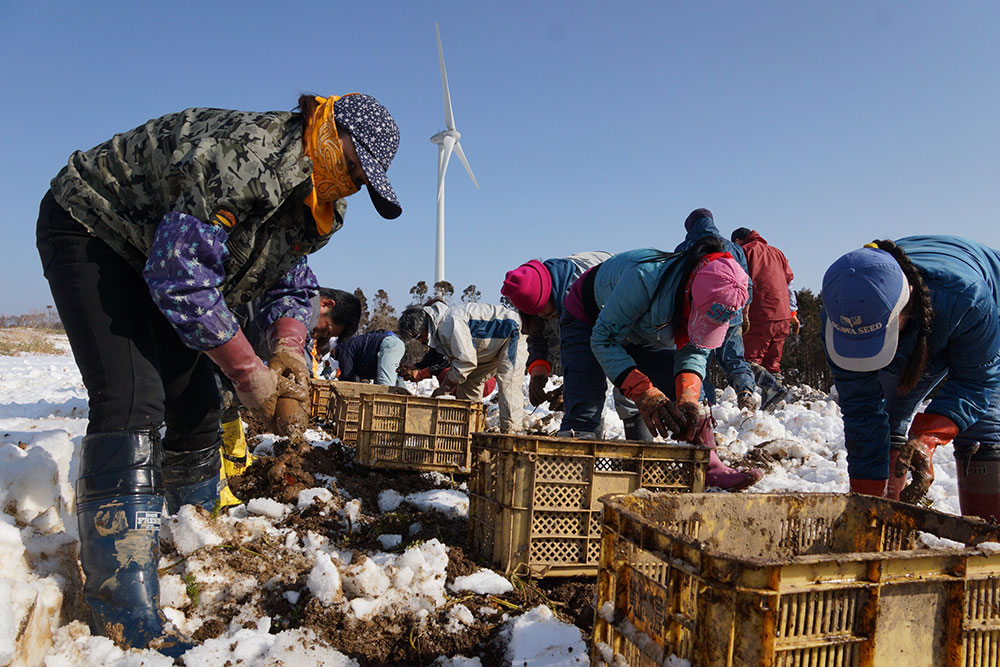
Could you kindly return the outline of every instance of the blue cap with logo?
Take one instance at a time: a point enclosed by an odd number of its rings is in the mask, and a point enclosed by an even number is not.
[[[880,249],[866,247],[843,255],[828,268],[823,280],[822,299],[827,319],[824,338],[827,353],[836,365],[848,371],[867,372],[884,368],[892,361],[898,345],[899,315],[909,299],[910,289],[901,267],[889,253]]]

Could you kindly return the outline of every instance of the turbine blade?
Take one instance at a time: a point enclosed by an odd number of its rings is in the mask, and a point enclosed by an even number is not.
[[[445,119],[447,129],[456,130],[455,126],[448,82],[447,78],[442,46],[438,24],[435,21],[435,26],[440,63],[444,101]]]
[[[450,136],[444,138],[439,154],[439,175],[438,192],[437,196],[439,200],[444,196],[444,183],[447,167],[456,141]]]
[[[467,159],[459,142],[455,142],[454,151],[457,155],[462,163],[477,189],[480,188]]]

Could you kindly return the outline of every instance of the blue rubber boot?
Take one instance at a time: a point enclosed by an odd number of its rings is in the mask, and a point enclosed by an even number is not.
[[[179,644],[170,638],[162,639],[164,619],[159,608],[158,566],[159,562],[159,533],[163,503],[163,486],[161,474],[162,450],[157,433],[125,431],[87,435],[82,442],[79,478],[76,485],[81,564],[85,575],[84,598],[90,609],[89,625],[94,634],[108,637],[124,648],[147,648],[152,640],[159,640],[154,648],[176,656],[191,646]]]
[[[751,364],[754,375],[755,382],[761,394],[761,410],[769,411],[776,407],[780,401],[785,400],[788,396],[788,391],[774,375],[758,364]]]
[[[167,510],[173,516],[184,504],[199,505],[211,512],[215,509],[219,499],[220,473],[221,460],[220,455],[221,439],[203,450],[166,452],[164,456],[163,473]]]

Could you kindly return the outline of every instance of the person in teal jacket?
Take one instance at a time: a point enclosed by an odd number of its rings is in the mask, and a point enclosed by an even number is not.
[[[926,493],[934,479],[932,459],[936,447],[954,440],[961,513],[996,520],[1000,515],[1000,251],[956,236],[913,236],[894,241],[881,240],[842,256],[828,268],[823,281],[823,342],[836,385],[843,417],[851,491],[915,502]],[[936,394],[921,413],[913,414],[936,387]],[[907,470],[912,479],[904,488]]]
[[[711,413],[698,403],[709,352],[722,344],[729,326],[748,300],[748,276],[717,237],[704,237],[683,253],[669,253],[654,249],[641,249],[620,253],[584,273],[573,285],[564,302],[565,314],[561,323],[561,344],[564,363],[564,398],[566,409],[560,432],[591,437],[599,425],[606,396],[606,379],[610,379],[626,398],[633,400],[651,434],[693,442],[712,449],[707,484],[733,490],[747,487],[759,479],[759,471],[744,473],[725,466],[716,455]],[[671,365],[664,363],[665,352],[676,350]]]

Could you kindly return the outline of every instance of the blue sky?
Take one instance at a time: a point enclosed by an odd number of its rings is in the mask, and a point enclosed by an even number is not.
[[[409,286],[433,278],[436,152],[428,137],[445,127],[433,21],[440,22],[457,127],[481,188],[476,191],[458,160],[451,161],[447,183],[447,277],[459,290],[474,282],[488,301],[497,301],[504,272],[525,261],[599,249],[671,248],[683,238],[683,218],[695,207],[710,207],[722,232],[752,227],[787,254],[800,286],[818,290],[825,268],[841,254],[872,240],[922,233],[955,233],[999,247],[1000,76],[1000,3],[900,1],[622,2],[395,2],[316,3],[232,2],[17,2],[0,0],[0,202],[0,313],[20,313],[52,303],[33,243],[38,202],[72,151],[88,148],[154,117],[195,105],[262,110],[293,108],[298,93],[370,92],[393,113],[401,129],[401,147],[389,173],[405,212],[395,222],[379,219],[364,193],[351,197],[345,227],[310,262],[323,284],[348,289],[387,290],[397,308],[407,303]]]

